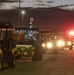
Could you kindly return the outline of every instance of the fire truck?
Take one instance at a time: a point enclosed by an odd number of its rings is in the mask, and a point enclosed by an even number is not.
[[[4,68],[9,67],[10,68],[14,68],[15,66],[16,61],[13,53],[12,49],[15,48],[15,43],[14,43],[12,38],[13,32],[13,27],[10,22],[0,22],[0,71]]]

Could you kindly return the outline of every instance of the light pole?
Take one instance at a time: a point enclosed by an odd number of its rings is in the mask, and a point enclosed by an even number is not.
[[[19,0],[19,4],[18,15],[18,23],[20,26],[20,2],[22,1]]]
[[[22,27],[23,25],[23,18],[25,13],[24,9],[22,12],[21,10],[22,18]]]

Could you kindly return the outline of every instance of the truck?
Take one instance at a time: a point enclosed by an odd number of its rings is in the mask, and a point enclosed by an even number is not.
[[[11,68],[15,68],[16,64],[16,59],[15,58],[12,50],[13,50],[14,47],[15,49],[15,43],[14,43],[12,38],[13,34],[13,25],[9,22],[0,22],[0,71],[4,68],[8,68],[6,67]]]

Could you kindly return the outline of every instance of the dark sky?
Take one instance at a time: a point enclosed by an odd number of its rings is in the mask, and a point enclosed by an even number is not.
[[[29,20],[31,16],[32,17],[34,18],[33,25],[34,27],[38,27],[42,30],[45,30],[43,29],[48,30],[55,30],[53,29],[58,30],[62,30],[63,32],[63,30],[72,28],[73,30],[74,26],[74,11],[59,9],[61,8],[46,8],[48,9],[44,8],[40,9],[42,8],[37,9],[39,8],[35,9],[24,9],[26,10],[26,14],[25,14],[23,19],[24,21],[24,25],[26,28],[29,24]],[[18,10],[1,10],[0,13],[0,21],[10,21],[14,26],[18,26]],[[20,22],[22,18],[21,16],[23,15],[20,15]],[[21,22],[20,23],[21,25]]]
[[[39,9],[34,11],[30,11],[33,12],[31,14],[31,16],[32,14],[35,19],[34,23],[35,23],[36,26],[40,26],[41,28],[48,29],[48,30],[51,29],[60,30],[61,29],[62,30],[70,28],[73,28],[74,22],[74,12],[66,10],[64,10],[57,8],[50,8],[52,9],[48,8],[50,9],[41,9],[43,10]],[[38,14],[38,15],[37,16],[37,14]]]

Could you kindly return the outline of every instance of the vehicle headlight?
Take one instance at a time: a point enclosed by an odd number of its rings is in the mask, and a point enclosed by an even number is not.
[[[58,41],[57,44],[59,46],[64,46],[66,44],[62,41]]]
[[[47,43],[47,48],[51,48],[52,47],[52,43]]]
[[[42,47],[45,47],[45,44],[43,42]]]
[[[70,45],[72,44],[69,40],[67,44]]]

